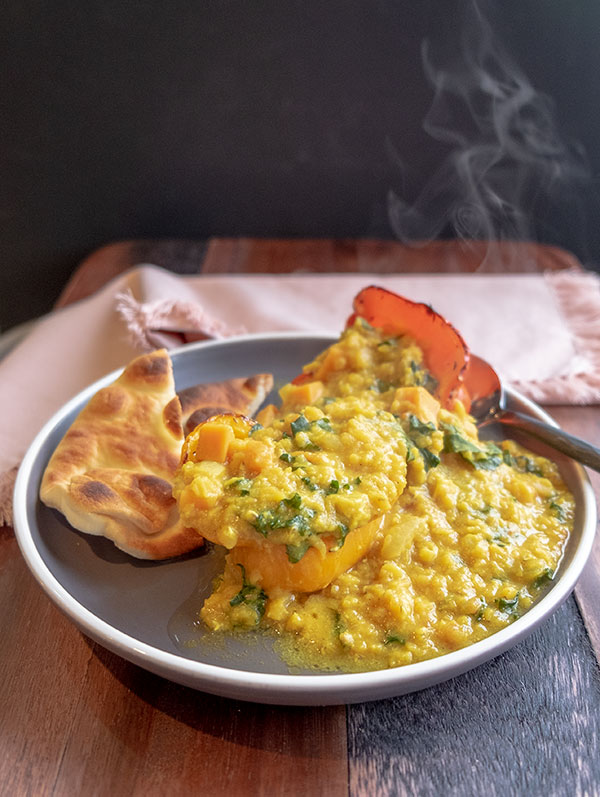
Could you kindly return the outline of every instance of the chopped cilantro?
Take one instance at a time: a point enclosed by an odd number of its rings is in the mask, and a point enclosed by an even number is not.
[[[566,519],[566,515],[564,506],[556,501],[552,500],[549,505],[550,509],[552,509],[556,514],[557,518],[560,522],[564,522]]]
[[[406,644],[406,639],[403,637],[396,634],[388,634],[384,641],[384,645],[394,644],[398,644],[402,645]]]
[[[320,450],[320,446],[319,446],[311,441],[309,441],[303,446],[302,446],[301,450],[308,451],[316,451]]]
[[[430,422],[426,422],[422,421],[419,417],[413,414],[408,415],[409,424],[409,428],[420,434],[428,435],[437,430],[434,424]]]
[[[309,521],[314,517],[314,510],[306,509],[303,514],[297,514],[292,516],[285,525],[290,528],[293,529],[302,535],[308,534],[311,529]]]
[[[349,532],[349,528],[347,524],[340,521],[337,526],[336,530],[338,534],[338,541],[335,547],[330,550],[336,551],[343,547],[346,537]]]
[[[251,427],[250,432],[250,434],[252,434],[264,428],[263,427],[260,423],[256,423]]]
[[[247,605],[255,611],[257,616],[257,622],[261,619],[264,614],[266,602],[268,598],[267,594],[257,586],[247,582],[246,577],[245,569],[243,565],[239,564],[242,574],[242,587],[238,593],[230,600],[230,606],[233,607],[243,604]]]
[[[411,360],[410,367],[414,377],[414,385],[424,387],[427,391],[433,394],[438,386],[438,381],[422,366]]]
[[[294,437],[301,432],[306,432],[306,433],[316,426],[326,431],[332,432],[333,430],[329,419],[324,417],[311,422],[309,422],[305,416],[301,414],[290,424],[291,431]],[[300,446],[302,450],[320,450],[320,446],[309,440],[306,444]]]
[[[327,494],[334,494],[339,492],[340,486],[339,481],[334,479],[330,481],[329,487],[327,489]]]
[[[474,468],[482,470],[494,470],[502,464],[503,458],[503,453],[501,449],[492,442],[482,442],[480,447],[460,434],[456,427],[450,424],[442,424],[444,435],[444,452],[449,453],[459,453],[464,459],[472,464]]]
[[[272,510],[264,510],[258,514],[253,525],[256,530],[266,538],[270,529],[276,528],[276,521],[275,516]]]
[[[283,452],[280,456],[279,458],[280,460],[285,462],[291,464],[293,463],[295,458],[287,452]]]
[[[238,487],[240,495],[244,496],[249,494],[252,484],[252,480],[248,478],[242,477],[238,478],[234,478],[229,480],[224,484],[227,488]]]
[[[295,563],[299,562],[303,557],[307,551],[310,546],[310,542],[307,540],[303,540],[298,544],[286,544],[286,550],[289,562]]]
[[[322,429],[326,431],[333,431],[329,418],[324,417],[317,420],[311,423],[311,426],[317,426]]]
[[[555,574],[553,570],[549,568],[545,568],[537,577],[533,582],[533,586],[536,590],[544,586],[548,583],[553,580]]]
[[[289,528],[293,529],[302,535],[307,534],[310,530],[310,521],[314,518],[315,511],[309,508],[303,508],[301,512],[291,514],[290,509],[300,509],[301,503],[301,498],[299,494],[295,494],[289,498],[282,500],[277,509],[268,508],[258,513],[253,524],[254,528],[266,538],[270,531],[278,529]]]
[[[291,426],[292,435],[296,436],[297,432],[306,431],[310,428],[310,424],[304,415],[300,414],[296,419],[296,420],[291,422],[290,426]]]
[[[503,462],[517,470],[524,473],[531,473],[538,476],[543,476],[543,472],[541,470],[532,459],[524,455],[513,456],[508,450],[503,450],[502,453]]]
[[[440,464],[440,458],[435,454],[426,448],[419,448],[419,452],[420,452],[423,459],[426,471],[428,471],[433,467],[435,467]]]
[[[388,382],[379,378],[377,378],[372,386],[372,389],[379,393],[384,393],[393,388],[394,387],[393,383]]]
[[[513,599],[507,599],[501,598],[497,600],[497,604],[500,610],[512,616],[516,616],[518,614],[519,594],[517,594]]]
[[[312,482],[310,478],[306,476],[302,477],[302,482],[307,486],[310,491],[316,491],[319,489],[317,485],[313,482]]]
[[[298,493],[294,493],[290,498],[283,499],[282,503],[289,507],[297,509],[301,507],[302,501],[301,497]]]
[[[435,425],[431,423],[422,421],[414,414],[408,415],[408,425],[409,429],[408,433],[404,431],[404,427],[399,426],[405,437],[407,448],[406,462],[414,461],[416,457],[415,450],[419,452],[423,460],[426,472],[440,464],[440,458],[426,447],[422,445],[423,439],[415,440],[414,438],[430,437],[432,433],[436,431]]]

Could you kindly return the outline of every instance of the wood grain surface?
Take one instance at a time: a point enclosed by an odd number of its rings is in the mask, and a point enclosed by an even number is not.
[[[598,523],[596,536],[591,555],[586,567],[575,588],[575,595],[593,648],[599,665],[600,665],[600,534],[598,530],[600,523]],[[600,408],[596,406],[579,407],[561,406],[548,408],[550,413],[565,430],[600,448]],[[594,491],[597,506],[600,506],[600,474],[588,469],[586,470]]]
[[[312,708],[288,708],[242,703],[208,695],[161,679],[118,657],[85,637],[54,607],[30,575],[11,531],[5,527],[0,537],[0,625],[3,637],[0,653],[0,681],[3,691],[0,713],[0,736],[3,744],[0,759],[0,793],[4,795],[280,795],[297,794],[298,783],[310,794],[336,797],[347,794],[346,715],[344,707]]]
[[[600,652],[600,542],[573,596],[534,635],[500,657],[445,684],[396,699],[345,707],[302,709],[246,704],[206,695],[161,679],[119,658],[85,637],[53,606],[30,575],[10,529],[0,529],[0,677],[3,689],[0,717],[0,793],[10,795],[298,795],[433,795],[600,795],[600,672],[593,648]],[[61,294],[60,305],[83,298],[126,269],[144,261],[181,273],[398,272],[475,271],[490,251],[489,245],[441,242],[411,249],[390,241],[288,241],[212,239],[208,241],[125,241],[102,248],[83,262]],[[522,244],[497,249],[483,270],[526,271],[580,267],[575,259],[558,249]],[[600,445],[600,407],[555,407],[550,411],[566,429]],[[597,497],[600,493],[600,476],[591,475]]]
[[[348,707],[350,792],[353,796],[472,795],[491,797],[531,795],[597,795],[600,790],[600,675],[575,604],[572,598],[532,636],[503,655],[451,681],[414,694],[375,703]]]

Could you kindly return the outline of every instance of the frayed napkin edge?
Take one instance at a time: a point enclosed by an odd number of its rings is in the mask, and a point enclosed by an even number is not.
[[[199,303],[173,299],[161,299],[145,303],[138,302],[129,290],[117,294],[115,298],[116,311],[126,326],[130,341],[134,347],[144,351],[150,351],[162,347],[171,348],[191,340],[220,339],[245,334],[247,330],[243,326],[232,328],[224,322],[210,315]]]
[[[563,404],[582,405],[594,404],[600,401],[600,291],[597,274],[572,270],[556,272],[545,272],[544,277],[555,298],[559,312],[571,335],[573,346],[576,352],[590,363],[591,372],[584,371],[565,373],[539,380],[511,380],[511,385],[536,403],[555,405]]]

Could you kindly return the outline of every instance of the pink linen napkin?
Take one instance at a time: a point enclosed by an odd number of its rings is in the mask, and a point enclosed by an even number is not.
[[[540,403],[581,404],[600,402],[600,281],[595,274],[570,271],[544,274],[406,275],[204,275],[181,278],[155,266],[143,265],[126,272],[89,298],[59,310],[40,320],[22,343],[0,362],[0,525],[11,521],[11,495],[18,464],[37,431],[63,403],[92,381],[125,364],[142,350],[179,345],[186,340],[265,331],[295,330],[340,332],[350,312],[354,295],[368,284],[378,284],[414,300],[429,303],[459,329],[472,351],[492,362],[505,381]]]

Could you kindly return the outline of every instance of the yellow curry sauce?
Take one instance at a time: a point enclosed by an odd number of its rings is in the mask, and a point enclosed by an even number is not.
[[[508,441],[497,444],[480,441],[472,420],[457,401],[452,412],[441,407],[432,394],[436,383],[424,367],[421,349],[406,336],[388,338],[360,319],[305,369],[311,380],[283,387],[281,408],[268,407],[258,416],[259,424],[226,415],[199,426],[187,440],[174,491],[183,520],[210,540],[230,549],[223,572],[200,613],[205,624],[214,631],[236,631],[259,627],[275,631],[285,661],[301,667],[355,671],[392,667],[429,658],[466,646],[508,625],[528,607],[555,573],[574,518],[574,503],[554,464]]]

